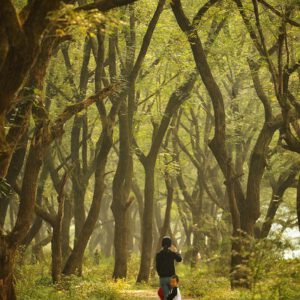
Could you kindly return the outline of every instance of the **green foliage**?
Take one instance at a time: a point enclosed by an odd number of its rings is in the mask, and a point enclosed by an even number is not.
[[[124,299],[122,293],[126,288],[126,283],[122,281],[114,282],[110,280],[110,269],[107,273],[108,264],[104,263],[98,269],[91,267],[85,272],[85,277],[70,276],[72,277],[64,278],[61,283],[57,285],[53,285],[49,273],[48,267],[43,264],[29,265],[25,265],[18,271],[18,277],[17,292],[21,300],[32,300],[49,299],[54,300],[59,299],[63,300],[72,299],[76,300],[89,299],[98,300],[96,299],[111,300],[120,300]],[[106,274],[109,278],[104,278]]]
[[[227,300],[232,300],[239,299],[240,292],[232,292],[230,289],[230,284],[227,278],[223,277],[219,277],[215,275],[210,275],[206,272],[200,271],[193,271],[189,270],[185,277],[181,281],[182,290],[187,294],[193,297],[207,300],[212,299]]]
[[[252,291],[244,290],[231,290],[227,274],[221,275],[213,271],[212,267],[202,262],[195,270],[186,265],[180,263],[177,267],[177,272],[180,278],[180,288],[184,298],[189,298],[205,300],[300,300],[300,259],[286,260],[280,258],[281,254],[280,249],[276,243],[263,241],[256,245],[255,254],[256,259],[251,261],[251,268],[255,275],[255,279]],[[113,300],[138,299],[133,296],[132,291],[145,290],[154,295],[158,285],[158,279],[152,277],[149,284],[142,284],[136,285],[135,280],[138,268],[139,261],[137,256],[132,256],[128,268],[128,280],[115,282],[111,281],[111,276],[113,268],[113,259],[102,259],[99,266],[93,265],[90,257],[86,258],[83,277],[72,276],[64,279],[59,285],[53,285],[49,273],[48,263],[40,263],[33,265],[24,264],[18,269],[17,276],[17,292],[21,300],[40,300],[47,299],[56,300],[60,299],[64,300],[101,299]],[[267,242],[269,245],[262,245]]]
[[[251,253],[250,262],[250,266],[253,277],[253,287],[251,293],[253,299],[270,300],[276,299],[281,300],[281,299],[288,300],[296,300],[300,298],[300,259],[286,259],[285,256],[287,249],[292,249],[292,245],[278,236],[273,239],[267,239],[255,243]]]

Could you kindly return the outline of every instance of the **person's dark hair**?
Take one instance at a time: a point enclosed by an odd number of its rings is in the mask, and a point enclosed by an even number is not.
[[[176,279],[177,283],[179,282],[179,278],[178,275],[174,275],[170,278],[175,279]]]
[[[162,246],[163,248],[167,248],[171,247],[172,241],[170,237],[169,236],[165,236],[164,238],[163,236],[162,242]]]

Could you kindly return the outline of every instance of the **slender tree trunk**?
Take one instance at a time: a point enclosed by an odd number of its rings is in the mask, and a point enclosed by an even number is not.
[[[18,176],[23,165],[27,147],[27,132],[26,132],[21,139],[19,144],[12,157],[8,170],[6,178],[7,182],[13,187],[15,183]],[[4,226],[5,219],[10,198],[2,196],[1,198],[0,196],[0,228]]]
[[[71,199],[67,196],[66,196],[64,204],[64,216],[62,221],[62,225],[61,240],[62,238],[61,244],[63,261],[65,262],[68,257],[69,256],[71,251],[70,244],[70,232],[71,222],[73,215],[73,208]]]
[[[296,203],[297,217],[299,230],[300,232],[300,176],[298,180],[297,191]]]
[[[134,250],[134,240],[135,222],[135,217],[136,215],[132,205],[129,207],[128,218],[128,251],[129,259]]]
[[[45,259],[43,253],[43,247],[47,246],[51,241],[52,240],[52,236],[50,233],[50,235],[44,238],[43,238],[39,241],[35,243],[32,247],[32,251],[33,259],[36,261],[34,262],[38,261],[45,262]]]
[[[193,209],[192,213],[193,221],[193,238],[191,256],[191,267],[194,268],[196,267],[198,259],[198,256],[200,252],[201,248],[201,240],[203,243],[203,235],[201,232],[200,226],[201,218],[201,213],[197,209]],[[205,253],[201,253],[202,256]]]
[[[101,210],[100,219],[103,227],[104,235],[101,240],[102,242],[102,247],[101,247],[103,252],[106,257],[110,257],[112,254],[112,250],[114,239],[114,229],[112,225],[113,221],[109,219],[110,202],[108,197],[106,197],[103,201]]]
[[[162,226],[159,229],[159,235],[157,239],[156,238],[157,241],[156,248],[153,250],[158,253],[162,246],[161,247],[163,237],[167,235],[168,233],[171,235],[170,225],[171,223],[171,212],[174,195],[174,189],[172,180],[166,170],[165,173],[165,183],[167,192],[167,196],[166,207]],[[153,263],[151,275],[153,278],[155,275],[155,260],[153,260]]]
[[[154,181],[155,161],[147,160],[144,165],[145,173],[145,185],[144,198],[145,196],[144,205],[143,217],[142,228],[142,242],[141,259],[140,268],[137,280],[137,282],[143,282],[143,281],[147,282],[149,278],[151,266],[152,257],[153,231],[153,223],[152,221],[153,217],[154,185]]]
[[[295,181],[296,173],[292,172],[285,180],[281,181],[281,176],[280,176],[278,181],[273,189],[272,197],[268,208],[267,213],[260,231],[259,236],[262,239],[267,237],[270,231],[276,214],[279,207],[283,200],[283,197],[286,191]]]
[[[63,272],[66,275],[75,274],[76,270],[81,266],[84,253],[89,240],[99,216],[101,204],[102,197],[105,189],[105,185],[104,181],[105,177],[105,169],[107,161],[108,155],[112,146],[112,137],[114,124],[113,120],[108,120],[102,132],[102,142],[101,147],[97,155],[95,175],[95,183],[93,199],[87,218],[79,236],[78,241],[74,247],[65,265]]]
[[[56,217],[57,219],[53,227],[53,234],[51,244],[52,267],[51,271],[53,283],[57,283],[59,282],[61,278],[62,264],[62,245],[61,241],[62,237],[62,225],[62,219],[63,215],[61,214],[62,215]]]
[[[163,223],[162,227],[160,229],[160,236],[157,244],[156,251],[158,252],[161,247],[162,238],[167,235],[170,230],[171,217],[171,213],[174,195],[174,189],[172,180],[170,177],[170,175],[165,172],[165,182],[167,193],[167,197],[166,206]]]
[[[85,194],[85,190],[83,190],[81,186],[80,188],[80,183],[76,183],[78,184],[73,184],[74,194],[73,192],[74,206],[74,213],[75,229],[75,233],[74,246],[75,246],[79,239],[80,234],[85,222],[85,218],[86,218],[84,202]]]

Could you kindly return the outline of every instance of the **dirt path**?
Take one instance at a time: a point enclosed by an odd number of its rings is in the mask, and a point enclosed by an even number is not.
[[[158,299],[158,298],[157,294],[155,290],[129,290],[124,293],[127,295],[128,295],[128,299]]]
[[[156,290],[152,290],[148,289],[150,290],[127,290],[124,294],[129,297],[127,298],[130,299],[140,300],[157,299],[157,300],[159,299]],[[188,298],[185,297],[182,299],[187,300],[194,300],[196,299]]]

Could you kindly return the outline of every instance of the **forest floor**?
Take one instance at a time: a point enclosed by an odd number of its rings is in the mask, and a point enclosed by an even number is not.
[[[125,293],[126,297],[127,295],[129,299],[158,299],[157,293],[156,290],[152,289],[147,289],[149,290],[127,290]]]
[[[157,290],[153,289],[145,289],[141,290],[127,290],[125,293],[126,297],[127,295],[129,299],[143,300],[154,299],[159,299],[157,294]],[[183,298],[186,300],[192,300],[195,298],[185,297]]]
[[[122,300],[159,300],[157,293],[158,283],[158,277],[151,278],[148,283],[136,284],[136,280],[138,267],[138,258],[133,257],[129,264],[127,280],[112,281],[111,276],[113,269],[113,259],[103,259],[99,265],[95,265],[91,259],[86,259],[82,277],[75,276],[71,276],[62,281],[60,285],[53,285],[52,282],[50,266],[50,256],[47,252],[46,261],[39,263],[32,264],[28,262],[21,265],[16,269],[17,289],[18,299],[25,300],[101,300],[105,299]],[[275,266],[267,280],[261,281],[256,284],[256,288],[252,291],[244,290],[231,290],[229,279],[224,275],[220,274],[220,265],[214,268],[203,264],[196,270],[191,270],[190,267],[183,264],[178,265],[176,270],[180,277],[180,287],[182,296],[184,300],[194,300],[198,299],[205,300],[278,300],[278,290],[285,294],[279,299],[290,300],[300,300],[299,280],[300,260],[294,260],[289,261],[283,260],[277,266],[272,258],[271,263]]]

